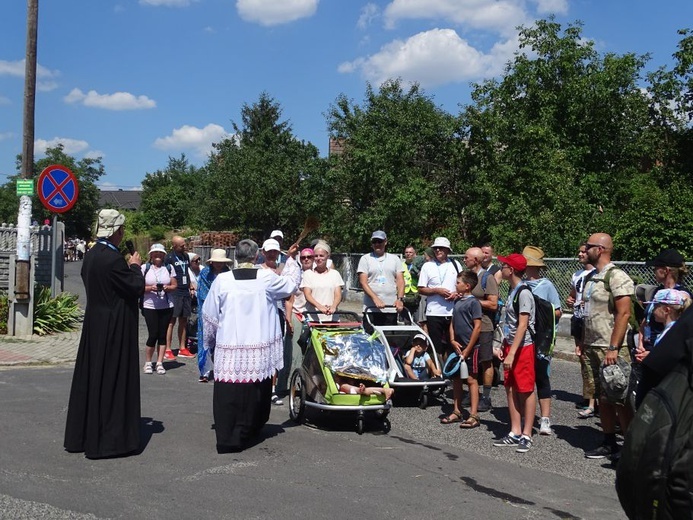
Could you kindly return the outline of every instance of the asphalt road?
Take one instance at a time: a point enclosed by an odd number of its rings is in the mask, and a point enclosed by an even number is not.
[[[171,363],[166,376],[142,375],[143,453],[131,458],[95,461],[62,450],[62,440],[72,366],[0,369],[0,518],[196,518],[209,515],[221,518],[392,518],[413,519],[446,516],[501,519],[624,518],[613,488],[614,471],[607,463],[584,459],[583,451],[599,443],[598,419],[577,420],[574,405],[580,389],[579,367],[574,362],[553,361],[553,418],[555,435],[546,438],[535,435],[533,448],[526,454],[492,446],[492,439],[507,432],[507,416],[502,389],[493,389],[494,411],[482,414],[482,427],[469,431],[439,424],[438,416],[450,406],[437,402],[425,410],[397,401],[390,415],[392,430],[385,435],[374,420],[360,437],[354,431],[354,417],[349,414],[312,414],[307,425],[297,426],[288,419],[288,406],[274,407],[261,443],[239,454],[221,455],[216,454],[211,409],[212,385],[198,383],[193,360]],[[72,290],[78,283],[79,264],[67,264],[66,290]]]

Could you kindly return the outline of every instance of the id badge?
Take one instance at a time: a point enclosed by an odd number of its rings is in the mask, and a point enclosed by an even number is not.
[[[185,274],[183,277],[182,275],[181,284],[183,285],[185,285],[189,282],[187,282],[187,277]]]
[[[382,285],[383,285],[387,282],[386,281],[385,277],[381,275],[376,278],[376,283]]]

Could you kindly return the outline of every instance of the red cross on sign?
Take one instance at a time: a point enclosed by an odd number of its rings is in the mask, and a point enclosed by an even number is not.
[[[57,213],[62,213],[71,209],[77,201],[79,190],[77,178],[69,169],[61,165],[50,165],[43,170],[38,178],[37,189],[39,197],[42,203],[49,211]]]

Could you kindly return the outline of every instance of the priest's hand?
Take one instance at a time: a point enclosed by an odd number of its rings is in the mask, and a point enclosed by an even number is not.
[[[129,265],[133,265],[141,266],[142,261],[140,256],[138,252],[136,251],[130,256],[129,261]]]

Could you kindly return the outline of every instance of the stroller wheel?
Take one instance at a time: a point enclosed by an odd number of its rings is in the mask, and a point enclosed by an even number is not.
[[[382,422],[382,428],[384,433],[389,433],[389,432],[391,429],[391,424],[390,420],[386,417],[385,417]]]
[[[356,432],[360,435],[362,435],[364,431],[365,425],[365,419],[363,415],[362,414],[357,417],[357,419]]]
[[[419,400],[419,408],[422,409],[426,409],[428,405],[428,400],[429,398],[427,390],[423,390],[420,395]]]
[[[297,423],[300,424],[304,421],[305,415],[306,392],[305,383],[301,369],[296,369],[292,374],[290,382],[289,407],[290,418]]]

